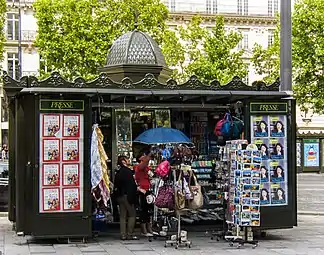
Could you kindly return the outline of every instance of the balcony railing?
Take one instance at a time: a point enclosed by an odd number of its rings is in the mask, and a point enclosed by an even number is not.
[[[19,4],[22,6],[27,5],[28,5],[28,6],[33,4],[36,1],[34,0],[7,0],[7,2],[6,0],[7,4],[12,5],[19,6]]]
[[[21,33],[21,41],[24,42],[32,42],[36,39],[37,31],[33,30],[22,30]],[[6,32],[6,36],[7,40],[14,41],[18,41],[18,32],[14,34]]]
[[[36,39],[37,31],[33,30],[22,30],[21,33],[22,41],[30,41],[30,42],[35,40]]]
[[[37,76],[38,74],[38,72],[36,71],[22,71],[22,76]]]

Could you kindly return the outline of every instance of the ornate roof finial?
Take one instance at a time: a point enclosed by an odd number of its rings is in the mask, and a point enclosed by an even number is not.
[[[139,15],[140,15],[138,10],[136,8],[134,11],[134,30],[136,31],[138,27],[138,21]]]

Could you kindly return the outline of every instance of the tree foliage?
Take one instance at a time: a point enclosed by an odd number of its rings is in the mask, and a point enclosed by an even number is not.
[[[178,78],[185,79],[194,74],[201,80],[208,83],[209,82],[216,79],[222,84],[229,82],[235,75],[243,78],[248,74],[248,66],[242,58],[244,50],[234,50],[242,39],[242,35],[234,31],[227,32],[225,28],[223,16],[216,16],[215,26],[210,29],[207,28],[202,25],[203,19],[199,16],[195,16],[189,25],[185,27],[180,26],[177,30],[178,45],[174,45],[174,52],[172,60],[172,64],[176,64],[178,72]],[[180,41],[182,47],[179,46]]]
[[[7,11],[6,0],[0,0],[0,34],[0,61],[4,60],[3,59],[4,46],[5,38],[5,33],[4,35],[5,28],[4,30],[5,25],[6,11]]]
[[[296,0],[292,20],[292,36],[293,80],[293,88],[296,99],[302,110],[306,110],[311,107],[315,113],[324,113],[324,24],[324,0]],[[259,45],[254,48],[253,62],[259,74],[264,76],[265,81],[272,81],[278,77],[280,72],[280,53],[279,22],[276,30],[273,45],[267,49],[262,49]]]
[[[280,23],[279,21],[277,27],[275,30],[273,36],[273,40],[272,44],[265,49],[259,44],[254,45],[253,51],[252,62],[257,74],[263,76],[263,81],[268,84],[275,82],[279,78],[280,74]]]
[[[167,8],[158,0],[125,0],[121,1],[109,0],[36,0],[34,4],[38,27],[38,33],[35,44],[38,48],[41,55],[46,61],[47,66],[58,71],[68,79],[73,79],[79,76],[89,79],[93,78],[97,73],[97,68],[105,65],[107,53],[114,40],[123,34],[134,29],[135,19],[134,13],[137,12],[138,16],[138,29],[152,35],[157,42],[161,43],[166,26],[165,21],[168,16]]]
[[[295,71],[294,82],[294,90],[297,101],[305,110],[308,106],[312,107],[313,111],[317,113],[324,113],[324,14],[324,0],[296,0],[293,18],[293,63]]]

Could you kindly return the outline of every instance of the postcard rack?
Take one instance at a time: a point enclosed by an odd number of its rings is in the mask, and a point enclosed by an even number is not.
[[[228,156],[230,171],[230,179],[229,196],[227,218],[227,222],[231,230],[231,234],[225,236],[225,240],[230,242],[230,246],[234,246],[236,243],[238,248],[239,248],[245,244],[251,244],[253,249],[258,246],[258,242],[253,239],[253,227],[257,227],[260,226],[260,190],[261,178],[260,174],[261,162],[261,154],[255,145],[247,145],[245,141],[232,141],[228,151]]]

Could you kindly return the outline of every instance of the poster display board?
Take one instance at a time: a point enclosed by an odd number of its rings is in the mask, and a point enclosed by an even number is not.
[[[39,212],[44,213],[71,212],[83,212],[83,176],[82,172],[83,166],[83,121],[83,114],[64,114],[40,113],[40,120],[40,158],[39,193],[40,193]]]
[[[287,161],[287,117],[282,113],[286,111],[286,103],[274,104],[259,104],[255,103],[256,108],[251,105],[251,142],[258,146],[262,158],[262,162],[260,171],[261,175],[261,189],[265,199],[260,199],[261,206],[278,206],[287,205],[288,188],[287,183],[288,176]],[[258,108],[260,112],[255,111]]]
[[[303,149],[304,155],[304,167],[319,167],[320,165],[320,144],[319,139],[305,139],[304,142],[304,151]]]

